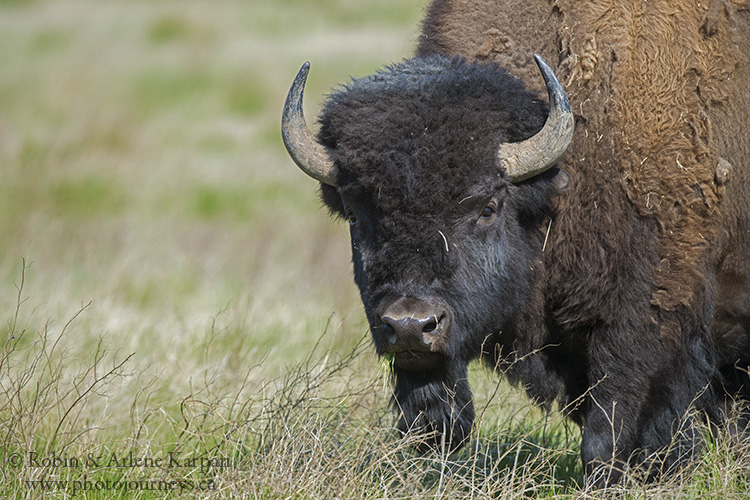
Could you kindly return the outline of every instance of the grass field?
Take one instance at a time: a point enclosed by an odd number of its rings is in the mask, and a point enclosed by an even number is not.
[[[337,84],[410,54],[424,0],[281,0],[109,0],[0,0],[0,312],[0,498],[214,498],[303,499],[354,498],[585,498],[599,495],[584,488],[578,456],[579,431],[554,412],[547,415],[531,406],[520,392],[477,366],[471,372],[479,418],[474,440],[460,453],[417,455],[393,431],[386,375],[374,355],[351,272],[347,228],[328,219],[317,200],[316,187],[286,156],[279,134],[280,109],[291,80],[305,59],[313,63],[305,101],[309,117],[316,115],[321,98]],[[749,443],[711,439],[695,468],[672,477],[667,484],[642,485],[636,476],[618,490],[623,498],[748,498]]]

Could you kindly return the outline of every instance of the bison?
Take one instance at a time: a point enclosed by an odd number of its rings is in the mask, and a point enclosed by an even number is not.
[[[291,157],[304,172],[320,182],[321,198],[332,214],[349,222],[354,278],[361,295],[377,353],[393,360],[393,403],[401,432],[423,436],[423,447],[445,444],[457,449],[469,439],[474,416],[466,365],[477,357],[524,388],[533,401],[548,408],[556,402],[582,429],[581,457],[587,477],[598,484],[616,479],[624,466],[649,464],[654,471],[684,462],[700,439],[696,418],[719,423],[750,397],[750,102],[750,2],[745,0],[434,0],[428,6],[415,56],[345,85],[330,95],[320,115],[317,137],[308,128],[302,113],[302,96],[309,65],[304,65],[289,91],[282,121],[283,138]],[[601,463],[616,467],[609,479],[595,475]]]

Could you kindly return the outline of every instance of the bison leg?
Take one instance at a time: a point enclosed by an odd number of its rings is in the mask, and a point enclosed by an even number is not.
[[[600,488],[618,482],[626,468],[628,457],[634,450],[635,440],[634,422],[637,418],[639,407],[643,406],[642,396],[638,394],[618,394],[621,384],[610,376],[602,378],[592,390],[587,398],[581,447],[581,456],[584,466],[587,483]]]
[[[626,348],[622,343],[618,348],[600,352],[591,358],[600,361],[589,366],[590,389],[585,398],[581,454],[588,482],[599,487],[618,482],[628,468],[637,467],[640,475],[652,480],[688,460],[698,448],[701,436],[693,410],[702,409],[711,414],[716,404],[710,385],[713,363],[706,345],[700,340],[686,341],[680,349],[667,348],[656,339],[656,343]]]

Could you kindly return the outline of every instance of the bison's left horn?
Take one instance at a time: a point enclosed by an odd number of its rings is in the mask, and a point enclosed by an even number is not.
[[[510,181],[516,183],[540,174],[553,166],[565,152],[573,138],[574,120],[573,115],[565,92],[552,70],[539,55],[534,55],[536,62],[540,69],[545,82],[549,98],[549,115],[543,128],[533,137],[518,143],[502,143],[498,148],[497,158]]]
[[[336,170],[333,162],[330,158],[327,148],[318,142],[308,127],[305,120],[302,106],[304,89],[310,65],[307,61],[299,71],[287,95],[282,118],[282,138],[289,154],[296,164],[307,174],[322,183],[336,187]]]

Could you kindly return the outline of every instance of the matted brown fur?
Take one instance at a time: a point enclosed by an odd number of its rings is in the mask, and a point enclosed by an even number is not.
[[[642,243],[659,245],[659,261],[654,267],[652,305],[664,313],[698,305],[706,295],[705,269],[722,261],[718,295],[732,296],[727,287],[747,288],[750,271],[746,256],[734,255],[731,247],[747,248],[748,215],[723,199],[732,196],[749,199],[748,140],[732,139],[747,132],[750,122],[736,123],[737,116],[750,119],[750,89],[737,83],[750,81],[750,0],[591,0],[505,0],[436,0],[430,5],[417,54],[436,52],[461,54],[470,59],[495,61],[539,91],[543,88],[531,55],[538,52],[550,63],[565,86],[576,116],[576,134],[560,165],[571,174],[574,188],[559,200],[561,219],[556,221],[550,239],[551,253],[563,275],[612,273],[610,261],[635,243],[622,234],[588,235],[577,226],[584,221],[593,228],[620,228],[631,203],[639,217],[653,221],[658,241]],[[676,342],[680,326],[658,313],[662,335]],[[586,262],[574,255],[578,247]]]

